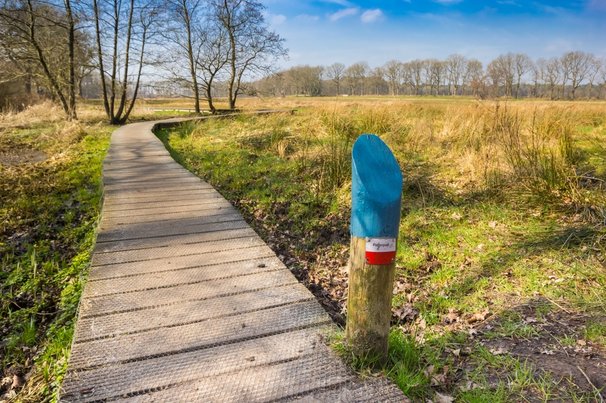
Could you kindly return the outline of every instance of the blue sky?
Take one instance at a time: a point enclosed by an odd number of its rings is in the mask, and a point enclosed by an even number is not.
[[[406,61],[418,58],[446,58],[449,54],[458,53],[470,58],[476,58],[486,63],[500,54],[510,52],[525,52],[533,58],[559,56],[568,50],[583,50],[606,58],[606,0],[539,1],[499,0],[476,1],[472,0],[395,0],[379,1],[357,0],[263,0],[266,7],[266,17],[272,28],[285,38],[290,55],[284,66],[305,64],[326,65],[336,62],[348,64],[366,60],[373,68],[393,59]]]

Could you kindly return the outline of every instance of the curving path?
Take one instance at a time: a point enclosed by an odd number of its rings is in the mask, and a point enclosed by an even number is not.
[[[225,199],[209,185],[177,164],[151,131],[158,122],[130,124],[115,131],[104,166],[104,207],[89,278],[83,292],[68,370],[62,388],[62,401],[241,401],[365,401],[370,402],[407,400],[396,387],[384,380],[361,381],[322,342],[321,335],[332,328],[331,321],[313,296],[290,272]],[[159,124],[175,124],[177,118]]]

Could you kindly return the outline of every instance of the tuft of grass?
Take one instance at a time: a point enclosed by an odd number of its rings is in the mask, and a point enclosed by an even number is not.
[[[520,314],[516,312],[507,312],[502,316],[497,328],[486,333],[486,339],[495,339],[504,337],[526,339],[536,336],[539,334],[538,330],[530,324],[525,323]]]
[[[380,361],[375,357],[361,357],[353,353],[349,347],[342,331],[336,332],[330,336],[330,343],[334,350],[357,371],[362,374],[368,374],[374,371],[382,372],[401,388],[405,395],[414,399],[422,399],[430,396],[430,379],[426,371],[428,365],[424,358],[423,348],[411,335],[405,335],[400,329],[393,329],[388,336],[389,350],[387,362]]]
[[[430,396],[430,380],[425,371],[426,367],[423,350],[416,340],[410,335],[406,335],[398,329],[394,329],[389,336],[389,363],[387,369],[387,376],[393,380],[409,398],[418,399]]]
[[[585,338],[590,341],[596,343],[603,345],[601,346],[606,346],[606,323],[596,322],[592,321],[586,325],[585,332]]]

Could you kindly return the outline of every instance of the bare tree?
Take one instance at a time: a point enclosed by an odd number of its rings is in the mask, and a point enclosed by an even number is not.
[[[587,77],[589,73],[591,65],[591,55],[587,53],[579,51],[572,52],[568,52],[562,56],[561,62],[563,67],[566,72],[566,76],[571,80],[571,96],[574,100],[576,96],[576,91],[581,84]]]
[[[368,75],[366,79],[367,83],[366,87],[367,93],[372,93],[373,95],[377,95],[384,94],[387,87],[384,78],[384,73],[383,68],[379,67],[375,67],[377,68],[372,69]]]
[[[212,8],[214,16],[227,34],[229,50],[228,67],[229,65],[228,92],[229,109],[235,109],[237,98],[242,90],[243,79],[246,74],[258,74],[267,73],[272,70],[272,64],[277,58],[286,56],[287,52],[283,45],[284,41],[278,34],[269,30],[263,16],[264,6],[255,0],[212,0]]]
[[[74,13],[72,7],[71,0],[62,0],[65,8],[68,55],[68,94],[68,107],[67,111],[68,119],[76,119],[76,83],[75,50],[75,38],[76,26]]]
[[[561,66],[560,62],[558,58],[552,58],[547,60],[545,59],[539,59],[537,62],[537,67],[540,73],[541,80],[546,84],[549,89],[549,96],[551,100],[555,99],[556,95],[556,88],[561,77]]]
[[[141,3],[131,0],[123,2],[122,0],[92,0],[92,13],[97,50],[97,65],[100,75],[104,108],[110,124],[124,124],[128,119],[136,101],[138,94],[142,72],[145,64],[146,46],[153,32],[152,28],[159,11],[153,2]]]
[[[448,81],[449,91],[450,95],[458,95],[467,66],[467,62],[466,58],[458,54],[454,54],[447,57],[446,62],[445,62]]]
[[[467,62],[464,81],[470,88],[472,95],[478,97],[483,95],[482,90],[484,86],[484,78],[483,65],[478,59],[472,59]]]
[[[532,65],[530,72],[531,77],[532,81],[531,93],[529,94],[533,97],[539,97],[540,84],[542,80],[541,72],[538,65],[537,64],[533,62]]]
[[[355,95],[356,93],[360,95],[364,95],[365,91],[365,81],[368,74],[370,70],[370,68],[366,62],[357,62],[348,67],[345,71],[344,75],[349,85],[350,89],[350,94]]]
[[[177,76],[179,80],[184,80],[182,72],[172,70],[176,66],[187,65],[189,79],[185,80],[193,95],[194,111],[199,114],[201,112],[200,105],[200,89],[198,83],[198,67],[197,63],[201,46],[200,37],[195,34],[203,30],[203,25],[205,20],[202,14],[202,0],[166,0],[165,4],[167,9],[168,22],[173,25],[161,35],[176,47],[175,52],[172,52],[175,57],[171,61],[170,65],[173,75]]]
[[[407,73],[410,77],[410,82],[415,95],[420,95],[423,84],[423,73],[425,64],[424,61],[417,59],[404,64],[404,68]]]
[[[70,0],[65,0],[60,2],[27,0],[9,1],[5,0],[0,5],[0,28],[2,35],[0,42],[10,60],[28,77],[38,74],[50,91],[52,97],[58,100],[69,120],[77,118],[76,109],[76,62],[75,57],[77,45],[76,28],[76,17]]]
[[[214,100],[213,91],[215,82],[229,62],[229,45],[227,32],[220,27],[215,21],[210,21],[203,31],[198,32],[197,36],[201,38],[199,42],[200,46],[196,63],[199,78],[211,113],[216,113],[216,108],[214,104]]]
[[[593,91],[594,85],[598,79],[600,73],[602,68],[602,61],[598,58],[593,55],[590,55],[589,68],[587,82],[588,80],[589,88],[587,96],[590,99],[593,95]],[[598,98],[599,96],[599,90],[598,92]]]
[[[528,55],[521,53],[517,53],[512,56],[513,60],[512,66],[516,81],[515,98],[519,98],[520,94],[520,89],[522,81],[522,77],[527,73],[532,70],[534,64]]]
[[[500,87],[504,87],[504,96],[513,96],[514,68],[514,55],[510,53],[504,55],[500,55],[489,64],[487,68],[487,71],[492,80],[495,91],[495,95],[498,96]]]
[[[604,98],[606,98],[606,57],[605,59],[601,59],[601,67],[599,73],[598,72],[599,79],[601,83],[602,91],[604,94]]]
[[[298,66],[290,68],[284,72],[286,78],[285,79],[289,87],[289,93],[295,95],[317,96],[321,94],[322,88],[322,76],[323,68],[319,66],[310,66],[307,65],[303,66]]]
[[[435,95],[440,95],[440,88],[445,78],[446,74],[446,66],[445,62],[436,59],[432,59],[427,61],[427,68],[428,80],[430,87],[430,93],[434,93],[435,89]]]
[[[398,95],[401,83],[401,79],[403,76],[403,72],[402,74],[403,67],[402,63],[396,60],[392,60],[387,62],[384,66],[382,70],[389,87],[389,91],[391,95]]]
[[[338,96],[340,95],[341,83],[343,79],[345,69],[345,65],[341,63],[333,63],[325,69],[325,74],[327,78],[333,82],[336,88],[336,95]]]

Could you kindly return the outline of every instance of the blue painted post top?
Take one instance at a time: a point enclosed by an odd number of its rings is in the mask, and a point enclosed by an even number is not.
[[[362,134],[355,142],[352,152],[352,205],[351,228],[352,237],[376,237],[397,238],[400,220],[402,185],[402,174],[396,159],[389,148],[378,136],[371,134]]]

